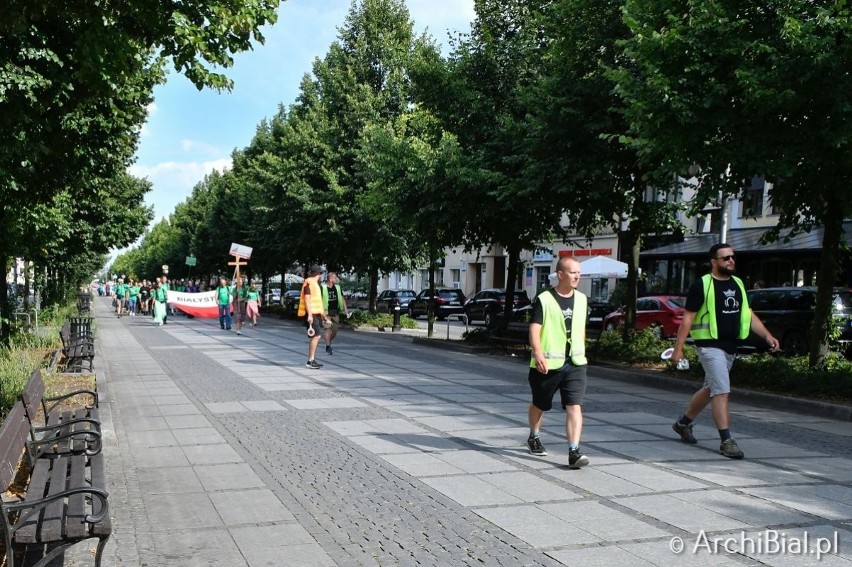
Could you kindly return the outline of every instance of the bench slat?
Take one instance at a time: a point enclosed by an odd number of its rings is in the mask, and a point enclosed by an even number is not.
[[[105,467],[103,454],[99,453],[90,457],[89,456],[90,474],[92,486],[99,487],[106,489]],[[107,536],[111,534],[111,520],[108,513],[101,522],[96,523],[92,527],[92,534],[100,536]],[[101,512],[98,506],[99,500],[93,498],[92,512],[95,514]]]
[[[85,494],[77,494],[69,497],[65,529],[65,535],[69,538],[81,538],[87,536],[87,527],[84,521],[86,514]],[[86,461],[84,457],[80,456],[76,456],[71,459],[71,464],[69,480],[69,487],[77,487],[85,485],[85,475]]]
[[[6,492],[14,478],[16,465],[20,462],[22,452],[29,434],[29,423],[26,417],[26,410],[21,402],[16,402],[3,421],[0,433],[0,456],[2,464],[0,468],[0,492]]]
[[[40,537],[43,542],[62,540],[63,519],[65,504],[64,499],[58,499],[44,508]],[[52,458],[53,464],[47,495],[54,495],[66,490],[69,472],[68,467],[70,459],[65,457]]]
[[[34,465],[25,501],[32,501],[42,498],[45,494],[50,477],[51,467],[51,459],[37,459]],[[36,535],[39,519],[42,514],[36,514],[30,518],[19,528],[15,534],[16,541],[23,543],[37,543]]]

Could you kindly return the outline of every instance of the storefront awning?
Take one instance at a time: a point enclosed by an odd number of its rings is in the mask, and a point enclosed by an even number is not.
[[[767,244],[759,244],[760,238],[769,230],[765,227],[750,228],[730,230],[727,235],[727,243],[739,254],[745,253],[752,254],[794,254],[804,252],[810,252],[819,253],[822,249],[822,242],[824,231],[823,227],[814,227],[810,232],[798,234],[785,241],[784,235],[789,234],[789,230],[782,231],[781,236],[777,241]],[[718,234],[709,233],[686,238],[683,242],[672,244],[641,252],[640,257],[644,259],[661,258],[705,256],[712,245],[718,242]],[[848,245],[852,248],[852,222],[844,222],[844,236]]]

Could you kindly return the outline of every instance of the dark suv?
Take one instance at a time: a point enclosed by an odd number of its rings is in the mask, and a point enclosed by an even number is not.
[[[465,296],[459,289],[445,288],[440,289],[436,289],[434,301],[435,307],[435,315],[438,320],[444,320],[448,315],[463,313],[464,309]],[[416,297],[409,302],[408,307],[408,313],[411,318],[415,319],[421,315],[427,315],[429,303],[432,297],[430,289],[424,289]]]
[[[490,326],[495,316],[504,311],[506,300],[506,294],[504,289],[490,288],[492,289],[485,289],[479,292],[466,302],[464,310],[468,317],[469,321],[482,321],[488,326]],[[531,304],[530,300],[525,290],[515,290],[514,295],[513,309],[516,310]]]
[[[816,287],[778,287],[753,290],[747,291],[750,308],[761,320],[769,331],[780,341],[782,350],[791,354],[803,354],[807,352],[809,336],[814,315],[813,311],[816,301]],[[835,290],[833,298],[833,313],[838,323],[839,341],[846,351],[852,340],[852,290]],[[765,342],[752,333],[748,340],[748,344],[760,348],[765,348]]]
[[[416,292],[412,290],[401,289],[399,290],[386,290],[381,292],[377,298],[377,311],[392,313],[397,305],[404,314],[407,310],[409,302],[416,296]]]

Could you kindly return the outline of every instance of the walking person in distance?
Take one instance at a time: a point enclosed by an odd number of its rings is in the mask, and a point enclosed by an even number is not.
[[[306,326],[309,339],[307,368],[314,369],[320,369],[323,365],[315,360],[316,352],[323,329],[322,322],[325,318],[321,291],[319,281],[322,270],[320,266],[314,265],[309,268],[301,289],[298,311],[297,316],[306,316]]]
[[[324,330],[325,350],[327,354],[333,355],[333,349],[332,344],[339,330],[340,318],[341,311],[347,318],[349,314],[338,279],[336,272],[329,271],[327,275],[327,281],[322,284],[321,288],[324,311],[327,316],[326,321],[330,322]]]

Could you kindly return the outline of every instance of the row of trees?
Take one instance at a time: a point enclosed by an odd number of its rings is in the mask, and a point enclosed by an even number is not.
[[[134,155],[154,86],[164,81],[168,64],[199,86],[226,89],[231,85],[221,71],[232,64],[232,54],[250,48],[253,41],[263,41],[257,29],[275,21],[278,0],[188,0],[178,3],[152,3],[147,0],[63,3],[11,0],[4,3],[0,27],[0,131],[4,132],[0,152],[0,266],[7,274],[12,258],[22,257],[36,265],[36,285],[46,303],[58,301],[100,269],[110,248],[125,246],[136,240],[151,220],[151,210],[142,204],[150,184],[125,173]],[[0,317],[3,337],[8,334],[9,305],[5,277],[0,285]]]
[[[253,268],[261,273],[283,272],[289,265],[318,262],[369,275],[373,285],[380,273],[427,262],[434,267],[444,247],[501,245],[509,254],[507,285],[512,288],[521,251],[566,236],[564,216],[573,233],[588,238],[606,226],[619,230],[631,249],[628,300],[634,301],[642,235],[684,230],[676,223],[676,199],[645,200],[646,188],[679,195],[685,177],[696,186],[693,214],[720,195],[738,196],[755,173],[773,182],[772,202],[783,210],[778,228],[808,229],[816,223],[825,226],[824,253],[811,362],[819,365],[827,354],[831,289],[838,267],[843,219],[850,217],[852,107],[847,104],[850,17],[845,3],[816,3],[799,0],[773,4],[708,0],[478,0],[470,33],[455,36],[445,57],[430,36],[416,36],[403,0],[364,0],[353,4],[336,41],[302,81],[298,100],[259,125],[250,145],[234,152],[232,170],[206,177],[168,219],[153,227],[141,246],[118,260],[122,271],[151,274],[160,263],[182,263],[187,252],[195,252],[202,274],[221,271],[230,241],[254,245]]]

